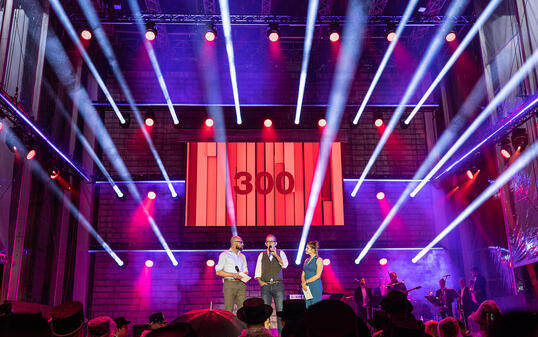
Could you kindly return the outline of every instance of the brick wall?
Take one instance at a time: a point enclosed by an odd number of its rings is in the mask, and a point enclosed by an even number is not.
[[[127,266],[121,269],[105,253],[94,253],[94,263],[91,315],[108,314],[114,316],[121,314],[137,323],[145,323],[152,312],[163,310],[170,319],[188,310],[208,307],[211,301],[218,308],[222,308],[221,282],[204,263],[209,258],[217,259],[218,252],[229,247],[230,227],[184,227],[185,200],[185,183],[179,182],[174,185],[180,196],[177,200],[171,199],[166,183],[135,184],[142,197],[151,189],[159,195],[149,207],[163,236],[172,249],[195,250],[188,253],[176,252],[180,265],[174,268],[164,252],[153,253],[133,252],[133,250],[158,250],[162,248],[138,205],[130,195],[125,201],[119,201],[109,184],[97,184],[95,218],[98,231],[109,245],[127,261]],[[438,251],[434,262],[429,257],[418,273],[410,260],[416,252],[406,251],[372,251],[360,265],[356,266],[353,262],[359,251],[370,238],[406,186],[407,182],[380,180],[366,181],[355,198],[350,196],[355,181],[344,181],[344,203],[345,225],[332,228],[312,226],[309,238],[319,240],[322,248],[339,250],[322,252],[334,262],[324,272],[324,282],[326,291],[350,294],[356,286],[353,279],[359,275],[366,275],[373,286],[385,281],[387,268],[392,268],[404,276],[409,286],[419,285],[426,281],[430,283],[427,289],[434,290],[441,269],[445,270],[453,268],[446,253]],[[173,128],[167,108],[155,107],[156,123],[151,132],[157,150],[170,176],[174,179],[185,179],[186,141],[212,141],[212,135],[203,132],[199,128],[206,116],[205,108],[178,108],[179,116],[185,120],[182,130]],[[383,248],[406,247],[422,247],[434,237],[434,216],[436,188],[428,184],[420,197],[410,200],[379,239],[375,246]],[[233,108],[224,108],[229,141],[319,141],[321,132],[310,127],[324,114],[324,108],[311,108],[303,111],[304,125],[292,130],[288,110],[277,111],[257,107],[242,109],[248,125],[260,125],[269,112],[275,122],[275,134],[272,139],[263,138],[259,129],[245,129],[235,126]],[[410,178],[427,155],[423,114],[418,114],[409,130],[397,128],[371,171],[371,178]],[[356,128],[351,128],[350,124],[356,109],[346,109],[338,139],[343,145],[342,157],[344,178],[356,178],[360,175],[381,134],[373,125],[373,110],[367,110]],[[131,174],[138,180],[163,180],[133,117],[130,128],[122,130],[113,113],[103,110],[106,126]],[[295,251],[301,235],[302,227],[239,227],[238,231],[245,241],[247,249],[261,249],[267,233],[274,233],[279,241],[279,247],[287,251],[291,263],[295,258]],[[297,293],[300,268],[291,267],[286,272],[286,294]],[[259,289],[255,282],[247,286],[248,296],[259,295]],[[157,262],[151,271],[146,271],[142,265],[147,257]],[[256,253],[248,251],[249,270],[254,271]],[[114,177],[118,175],[108,159],[103,155],[105,165]],[[389,257],[389,267],[380,267],[377,261],[382,256]],[[388,123],[393,108],[379,109]],[[381,202],[374,197],[378,191],[383,191],[387,197]],[[426,304],[420,302],[421,310],[427,314]],[[119,185],[125,191],[126,185]]]

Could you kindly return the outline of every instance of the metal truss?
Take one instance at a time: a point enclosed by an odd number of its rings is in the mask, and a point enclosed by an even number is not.
[[[174,24],[191,25],[206,24],[210,22],[217,24],[221,24],[221,15],[215,15],[168,14],[160,13],[147,13],[142,15],[144,21],[162,24]],[[275,23],[284,26],[306,26],[306,17],[297,17],[281,15],[230,15],[232,25],[267,25],[271,23]],[[432,15],[434,16],[419,16],[411,18],[407,25],[410,26],[436,26],[442,24],[446,16]],[[110,15],[106,15],[100,19],[102,24],[130,24],[135,21],[133,15],[122,15],[118,16]],[[388,16],[370,15],[368,21],[368,25],[375,26],[387,25],[389,23],[399,23],[401,16]],[[316,21],[316,25],[325,25],[333,23],[344,24],[345,20],[345,16],[319,16]],[[458,16],[454,18],[454,25],[468,25],[474,21],[474,17],[470,16]],[[85,18],[79,14],[71,14],[71,21],[78,23],[85,23]]]

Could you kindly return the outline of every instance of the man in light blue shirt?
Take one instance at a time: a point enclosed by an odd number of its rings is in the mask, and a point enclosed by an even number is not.
[[[215,268],[216,272],[216,275],[223,277],[223,290],[225,306],[225,311],[233,312],[234,304],[236,304],[238,310],[242,307],[246,297],[246,285],[241,280],[240,272],[248,275],[248,269],[245,255],[241,252],[243,249],[243,240],[238,236],[233,236],[230,241],[231,245],[230,249],[223,252],[219,255],[218,263]]]

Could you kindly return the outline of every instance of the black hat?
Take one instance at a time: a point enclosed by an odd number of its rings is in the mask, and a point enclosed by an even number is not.
[[[411,302],[407,298],[407,294],[399,291],[390,291],[387,295],[381,302],[381,306],[383,310],[387,313],[410,313],[413,309]]]
[[[165,318],[163,313],[161,312],[160,312],[152,314],[149,318],[150,324],[153,323],[161,322],[165,321]]]
[[[283,311],[277,312],[277,316],[288,320],[292,320],[304,318],[306,311],[306,307],[305,300],[301,299],[294,299],[288,300],[283,301]]]
[[[63,336],[68,335],[74,333],[83,327],[85,320],[84,321],[83,307],[82,303],[77,301],[72,302],[68,302],[60,305],[53,308],[52,312],[51,327],[52,334],[56,336]]]
[[[114,320],[116,324],[118,329],[122,327],[131,323],[131,321],[127,321],[124,317],[117,317],[119,318],[115,318]]]
[[[164,314],[161,312],[160,312],[152,314],[149,318],[150,324],[152,323],[161,322],[165,321]]]
[[[265,304],[262,298],[251,298],[244,301],[243,305],[244,306],[237,311],[237,317],[242,321],[248,324],[259,324],[265,322],[271,315],[273,311],[272,307]]]

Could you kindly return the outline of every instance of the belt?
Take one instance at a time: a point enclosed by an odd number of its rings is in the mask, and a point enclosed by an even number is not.
[[[274,281],[267,281],[269,282],[264,281],[265,283],[270,284],[277,284],[283,282],[280,280],[276,280]]]
[[[240,282],[240,280],[236,279],[222,279],[225,281],[231,281]]]

